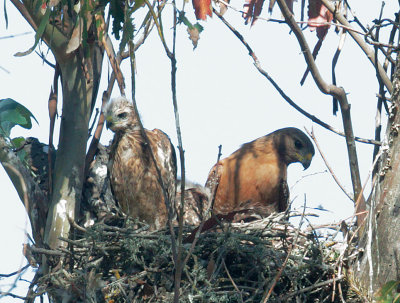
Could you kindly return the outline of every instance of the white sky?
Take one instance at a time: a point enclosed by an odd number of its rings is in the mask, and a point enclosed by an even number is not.
[[[350,192],[351,186],[345,140],[313,123],[289,106],[263,76],[256,69],[246,50],[235,36],[215,16],[204,23],[198,47],[194,52],[184,25],[178,28],[177,61],[178,69],[177,82],[178,100],[185,153],[187,179],[203,184],[217,157],[218,145],[222,144],[223,158],[233,152],[242,144],[282,127],[293,126],[303,129],[313,127],[320,145],[337,176]],[[253,27],[245,26],[240,13],[230,10],[225,15],[226,19],[240,31],[257,55],[263,67],[292,99],[304,109],[338,129],[342,129],[341,115],[333,116],[331,98],[320,93],[310,74],[303,88],[299,84],[306,65],[294,35],[289,35],[289,26],[259,20]],[[34,44],[33,31],[16,11],[11,3],[6,1],[9,20],[8,31],[5,27],[3,10],[0,11],[0,37],[27,32],[31,34],[10,39],[0,39],[0,66],[9,72],[0,69],[0,98],[12,98],[29,108],[40,123],[29,130],[16,127],[11,136],[33,136],[46,143],[48,139],[49,122],[47,108],[47,101],[54,72],[35,54],[20,58],[12,56],[17,52],[26,50]],[[170,63],[155,32],[137,52],[137,86],[136,97],[145,128],[160,128],[170,135],[173,143],[177,145],[170,86]],[[336,68],[337,83],[345,88],[351,106],[354,132],[359,137],[373,138],[374,132],[377,84],[374,68],[349,35]],[[336,222],[353,214],[352,204],[334,182],[324,165],[317,151],[309,170],[303,171],[301,165],[295,163],[289,167],[288,180],[290,186],[305,176],[291,191],[291,197],[295,198],[294,207],[302,206],[306,194],[307,206],[314,207],[321,205],[330,212],[323,212],[315,222]],[[11,183],[1,166],[0,171],[0,239],[3,244],[0,253],[0,274],[16,271],[25,261],[21,253],[27,224],[23,207]],[[331,81],[331,62],[340,37],[331,29],[318,55],[317,61],[321,74],[327,82]],[[365,26],[379,15],[381,1],[352,1],[353,9]],[[362,179],[364,183],[372,161],[372,146],[358,143],[357,147]],[[130,67],[127,59],[122,65],[128,90],[126,95],[130,97]],[[385,11],[390,19],[399,7],[392,2],[386,4]],[[311,49],[317,41],[315,34],[305,30]],[[100,87],[97,106],[100,106],[101,96],[107,84],[104,76]],[[170,29],[171,15],[165,14],[164,29]],[[105,131],[101,142],[106,143],[112,138],[112,133]],[[0,291],[6,291],[9,280],[0,280]],[[22,295],[27,294],[23,286],[14,291]],[[240,9],[242,2],[232,1],[233,6]],[[0,300],[6,302],[18,302],[8,297]],[[273,17],[280,18],[277,6]],[[118,96],[118,92],[115,88],[112,96]],[[190,20],[194,21],[193,15],[188,13]],[[55,143],[59,139],[56,129]],[[105,64],[104,71],[108,73],[109,69]],[[19,282],[22,286],[29,285],[25,282]],[[192,11],[190,3],[186,11]],[[268,16],[266,7],[263,16]]]

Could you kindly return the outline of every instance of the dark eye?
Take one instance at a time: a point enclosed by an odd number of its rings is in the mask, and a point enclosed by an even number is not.
[[[116,116],[121,119],[123,119],[127,117],[127,113],[125,112],[121,113]]]
[[[295,146],[297,149],[301,149],[303,146],[303,145],[299,140],[295,140]]]

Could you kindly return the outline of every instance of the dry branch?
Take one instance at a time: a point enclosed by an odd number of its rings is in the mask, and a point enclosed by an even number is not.
[[[290,104],[294,108],[303,115],[305,116],[315,123],[328,130],[334,133],[343,137],[346,137],[345,133],[341,131],[336,129],[328,124],[324,122],[315,116],[309,113],[296,104],[280,87],[275,81],[261,66],[256,54],[240,33],[217,11],[213,8],[213,13],[217,15],[222,21],[233,33],[241,42],[245,46],[253,60],[254,60],[254,64],[257,69],[274,87],[286,102]],[[378,145],[383,144],[379,141],[358,137],[353,137],[357,141],[363,143]]]
[[[47,198],[43,191],[39,187],[33,178],[30,172],[21,161],[19,157],[15,154],[7,143],[4,137],[0,137],[0,161],[14,185],[21,200],[26,208],[27,213],[31,223],[35,242],[41,244],[43,239],[44,223],[46,220],[46,215],[48,208]]]
[[[284,0],[277,0],[282,13],[284,16],[287,23],[295,35],[298,41],[307,64],[310,69],[312,75],[315,82],[322,93],[330,95],[336,98],[339,102],[341,110],[343,124],[347,146],[348,155],[351,179],[352,181],[354,195],[355,199],[360,197],[361,204],[365,204],[365,200],[362,196],[362,188],[355,142],[351,120],[350,109],[344,89],[331,84],[327,84],[323,79],[316,65],[313,57],[302,31],[294,19],[293,14],[291,13]]]
[[[360,35],[353,31],[348,31],[351,36],[360,47],[372,64],[374,65],[383,81],[385,86],[388,90],[390,94],[393,92],[393,87],[391,81],[387,75],[383,68],[376,59],[374,51],[369,47],[365,41]],[[343,25],[349,28],[352,28],[350,24],[344,16],[337,10],[335,8],[329,0],[321,0],[322,2],[334,16],[334,19],[341,23]]]
[[[313,130],[310,132],[306,129],[307,134],[311,137],[315,144],[326,166],[334,180],[340,188],[350,200],[354,202],[354,198],[351,196],[340,182],[336,176],[323,153],[315,136]]]

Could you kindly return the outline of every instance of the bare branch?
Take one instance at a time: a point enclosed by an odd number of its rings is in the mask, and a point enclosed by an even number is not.
[[[252,58],[254,60],[254,64],[257,69],[274,87],[286,102],[288,103],[298,111],[305,116],[315,123],[318,124],[324,128],[345,138],[345,133],[341,131],[336,129],[303,109],[299,106],[287,95],[285,93],[275,81],[262,67],[255,53],[243,37],[233,26],[229,24],[223,16],[217,11],[213,9],[214,14],[216,14],[222,21],[233,33],[242,43],[246,48],[249,52],[249,54]],[[353,138],[358,142],[370,144],[381,145],[380,141],[358,137]]]
[[[0,136],[0,161],[14,185],[21,200],[26,208],[31,223],[34,239],[39,245],[42,243],[44,227],[44,223],[46,220],[47,207],[48,203],[46,197],[35,181],[28,170],[7,144],[4,138]]]
[[[144,0],[151,14],[158,32],[160,38],[167,55],[170,59],[174,56],[173,55],[169,49],[166,43],[164,36],[163,30],[158,20],[158,17],[155,12],[153,7],[149,1],[150,0]]]
[[[293,14],[291,13],[284,0],[277,0],[279,6],[289,26],[293,31],[298,41],[307,64],[309,67],[314,80],[322,93],[330,95],[338,99],[340,105],[347,146],[350,170],[351,177],[353,188],[354,196],[358,198],[362,191],[362,189],[359,168],[354,136],[352,126],[350,111],[350,106],[347,100],[347,96],[343,88],[340,88],[331,84],[327,84],[323,79],[317,67],[302,31],[294,19]],[[365,204],[364,198],[362,197],[360,202]]]
[[[222,260],[222,263],[224,267],[225,271],[226,272],[228,277],[235,289],[239,295],[240,301],[241,302],[243,303],[244,301],[243,302],[243,297],[241,292],[231,276],[229,271],[226,265],[225,260]]]
[[[115,76],[120,90],[121,94],[125,96],[125,84],[123,76],[119,65],[121,61],[116,55],[112,42],[106,30],[107,27],[104,19],[102,15],[96,15],[95,16],[97,20],[95,20],[100,22],[100,26],[98,28],[98,36],[102,38],[101,42],[107,54]]]
[[[27,264],[21,268],[20,269],[9,274],[0,274],[0,277],[4,278],[11,277],[15,275],[19,274],[30,266],[30,264]]]
[[[353,31],[348,31],[351,36],[360,47],[366,55],[370,61],[376,68],[386,88],[391,95],[393,91],[393,87],[391,81],[387,75],[383,68],[376,59],[374,51],[369,47],[362,37]],[[335,8],[329,0],[320,0],[328,9],[334,16],[336,20],[347,27],[352,28],[350,24],[344,16],[337,10]]]
[[[301,289],[295,292],[290,293],[281,299],[284,301],[290,298],[299,294],[305,293],[317,288],[324,287],[333,283],[337,281],[339,281],[343,280],[345,276],[343,275],[333,278],[329,280],[314,284],[314,285]]]
[[[348,193],[344,187],[340,182],[333,171],[323,153],[314,134],[314,132],[312,129],[311,133],[306,129],[305,129],[309,136],[311,137],[315,144],[325,164],[331,175],[339,187],[345,194],[350,200],[354,202],[354,198],[352,197],[350,193]]]

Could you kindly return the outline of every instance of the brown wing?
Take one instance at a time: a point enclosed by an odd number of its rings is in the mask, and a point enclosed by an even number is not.
[[[165,188],[168,199],[170,204],[172,208],[175,204],[176,191],[177,173],[177,163],[175,150],[168,136],[162,131],[158,129],[154,129],[151,131],[146,131],[147,135],[149,139],[154,156],[161,174],[163,184]]]
[[[209,176],[209,180],[212,174],[219,175],[219,182],[215,198],[214,211],[218,214],[226,214],[233,211],[242,210],[245,203],[249,208],[254,204],[262,205],[266,213],[271,213],[279,210],[278,206],[280,198],[280,180],[286,180],[286,165],[280,161],[278,153],[274,147],[273,143],[265,140],[262,142],[263,146],[262,151],[260,148],[257,140],[244,145],[237,151],[228,157],[220,161],[217,166],[212,169]]]
[[[280,187],[278,205],[278,212],[283,212],[287,210],[289,204],[289,200],[290,196],[289,189],[287,182],[284,178],[280,182]]]
[[[183,220],[185,225],[199,225],[206,216],[206,212],[209,200],[209,193],[207,189],[203,187],[198,184],[187,184],[184,193],[184,216]],[[181,199],[181,194],[179,185],[178,184],[177,195],[177,204],[180,205]]]
[[[167,221],[167,214],[162,187],[159,181],[157,170],[151,156],[152,151],[161,174],[168,198],[172,200],[175,195],[176,165],[175,153],[168,137],[162,132],[158,130],[146,131],[151,146],[147,145],[141,136],[140,131],[130,132],[125,134],[116,142],[115,153],[112,157],[113,161],[111,177],[111,182],[115,196],[123,212],[134,218],[137,218],[146,222],[154,229],[164,227]]]

